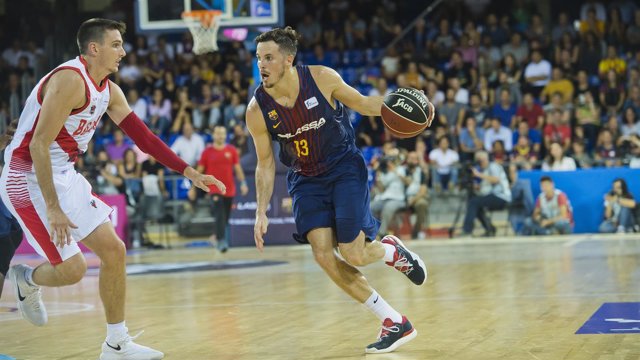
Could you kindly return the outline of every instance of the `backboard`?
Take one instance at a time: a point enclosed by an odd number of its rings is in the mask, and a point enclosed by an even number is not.
[[[147,32],[170,33],[187,31],[187,27],[181,17],[182,12],[197,10],[221,10],[223,13],[220,24],[220,28],[282,26],[284,15],[283,0],[135,0],[135,14],[137,30],[142,33]]]

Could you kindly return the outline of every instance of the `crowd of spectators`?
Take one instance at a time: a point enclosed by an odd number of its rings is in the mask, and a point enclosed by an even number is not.
[[[510,11],[489,6],[489,2],[460,1],[449,4],[417,22],[406,37],[394,46],[382,51],[423,9],[419,2],[397,2],[389,0],[336,0],[303,2],[285,1],[287,25],[292,25],[301,34],[297,63],[334,66],[347,82],[365,94],[384,95],[401,85],[422,89],[437,108],[433,127],[414,139],[391,139],[379,118],[351,114],[358,142],[374,169],[386,146],[398,149],[397,162],[403,162],[409,152],[416,152],[430,187],[443,192],[457,186],[459,164],[473,160],[474,152],[487,150],[491,161],[502,165],[515,164],[517,169],[570,170],[578,168],[622,166],[640,167],[640,7],[632,1],[603,2],[588,0],[572,13],[560,12],[543,17],[534,2],[516,1]],[[194,165],[207,144],[211,143],[211,131],[217,124],[227,127],[230,143],[237,147],[240,157],[248,152],[248,136],[244,123],[244,112],[253,90],[251,42],[220,42],[221,51],[197,56],[192,53],[193,43],[188,31],[180,38],[137,34],[128,17],[130,31],[125,35],[127,55],[113,79],[122,87],[133,110],[187,162]],[[7,41],[0,33],[0,42],[5,46],[0,55],[0,132],[10,119],[18,117],[25,100],[51,60],[36,39]],[[107,120],[96,131],[95,141],[78,165],[103,185],[122,191],[150,160]]]

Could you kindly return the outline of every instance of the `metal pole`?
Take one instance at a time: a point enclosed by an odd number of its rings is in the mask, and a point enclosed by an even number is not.
[[[394,46],[410,32],[415,26],[419,20],[424,18],[436,8],[443,0],[436,0],[424,10],[405,28],[404,28],[402,32],[387,45],[382,53],[378,57],[374,62],[378,64],[390,48]]]

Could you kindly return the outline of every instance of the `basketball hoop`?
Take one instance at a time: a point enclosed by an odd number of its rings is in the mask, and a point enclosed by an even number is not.
[[[218,50],[217,41],[217,35],[220,24],[220,19],[223,13],[221,10],[195,10],[193,11],[186,11],[182,13],[182,18],[189,29],[192,35],[194,43],[193,52],[198,55],[209,52],[213,52]]]

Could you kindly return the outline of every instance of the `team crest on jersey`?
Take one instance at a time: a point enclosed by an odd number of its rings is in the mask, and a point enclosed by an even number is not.
[[[94,114],[96,109],[96,105],[92,105],[90,109],[90,114],[92,115]]]
[[[276,110],[273,110],[268,113],[268,115],[270,120],[273,121],[277,121],[278,117]]]

